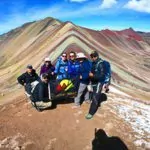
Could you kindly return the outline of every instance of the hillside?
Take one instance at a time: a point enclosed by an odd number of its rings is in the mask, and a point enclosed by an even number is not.
[[[150,44],[149,33],[137,32],[131,28],[120,31],[112,31],[108,29],[100,31],[93,30],[81,27],[76,25],[71,22],[62,22],[56,19],[50,17],[37,21],[28,23],[0,36],[0,113],[1,111],[0,119],[4,122],[0,126],[1,131],[0,140],[0,148],[17,149],[19,144],[25,147],[24,149],[45,149],[54,142],[55,148],[48,148],[51,149],[60,150],[64,145],[64,149],[69,150],[82,150],[91,149],[91,143],[93,136],[94,128],[103,128],[111,136],[119,136],[131,150],[139,150],[149,148],[150,121],[149,114],[150,86]],[[17,83],[16,79],[20,74],[24,72],[27,64],[32,64],[38,72],[45,57],[50,57],[54,64],[56,60],[63,51],[68,52],[72,50],[85,52],[88,57],[92,50],[98,51],[101,58],[108,60],[111,64],[113,73],[112,76],[112,85],[110,89],[110,93],[107,96],[107,101],[103,103],[94,119],[88,123],[84,118],[84,116],[88,110],[88,106],[83,105],[80,110],[75,111],[71,109],[70,101],[66,103],[67,100],[58,105],[58,108],[40,113],[35,111],[26,101],[26,98],[23,93],[23,88]],[[13,142],[17,143],[14,147]],[[67,112],[70,112],[68,116]],[[40,136],[44,136],[44,139]],[[78,134],[80,137],[78,140]]]
[[[129,88],[132,94],[132,89],[143,90],[149,92],[148,86],[150,82],[148,71],[149,71],[149,46],[148,42],[144,41],[142,36],[141,36],[132,29],[128,29],[123,31],[112,31],[108,30],[96,31],[80,27],[75,25],[70,22],[63,23],[57,20],[51,18],[47,18],[36,22],[28,23],[1,36],[0,49],[0,78],[1,76],[0,85],[0,91],[4,93],[9,87],[16,84],[16,78],[20,73],[20,71],[23,71],[26,65],[26,62],[31,63],[37,69],[39,69],[43,59],[49,55],[53,62],[60,55],[62,51],[73,49],[78,50],[82,50],[89,54],[92,50],[96,50],[100,52],[101,57],[110,61],[112,65],[113,74],[113,83],[117,85],[121,85],[121,87]],[[148,99],[144,93],[144,99]],[[141,96],[141,93],[138,95]]]
[[[137,32],[140,36],[142,36],[145,41],[150,45],[150,32],[147,33],[143,32],[139,32],[141,31]]]

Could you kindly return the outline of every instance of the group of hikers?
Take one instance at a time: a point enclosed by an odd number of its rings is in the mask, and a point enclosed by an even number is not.
[[[93,117],[97,110],[101,101],[101,93],[103,88],[107,93],[109,90],[109,88],[111,76],[111,70],[109,62],[106,61],[101,59],[97,51],[93,51],[90,55],[91,60],[89,60],[87,56],[83,53],[81,52],[77,53],[73,51],[72,51],[67,54],[65,52],[61,54],[61,56],[57,59],[56,66],[52,65],[51,61],[49,58],[45,58],[44,63],[41,67],[39,77],[32,65],[28,65],[27,67],[27,71],[17,78],[19,83],[25,87],[26,95],[30,98],[32,105],[41,110],[52,107],[52,93],[53,88],[51,87],[51,83],[53,83],[49,81],[58,81],[59,83],[64,80],[71,81],[71,87],[75,86],[74,90],[76,90],[77,94],[75,98],[74,99],[74,106],[71,108],[79,108],[81,105],[81,97],[84,97],[84,101],[89,104],[90,104],[90,108],[88,114],[86,115],[86,119],[90,119]],[[57,86],[58,91],[60,90]],[[92,92],[92,97],[91,95]]]

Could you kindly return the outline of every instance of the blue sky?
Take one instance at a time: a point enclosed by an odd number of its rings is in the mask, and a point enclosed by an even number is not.
[[[150,32],[150,0],[58,0],[4,0],[0,0],[0,34],[4,33],[25,23],[36,20],[43,19],[47,17],[53,17],[59,19],[63,21],[71,21],[76,24],[82,26],[93,29],[99,30],[108,28],[115,30],[119,30],[131,27],[136,30],[145,31]]]

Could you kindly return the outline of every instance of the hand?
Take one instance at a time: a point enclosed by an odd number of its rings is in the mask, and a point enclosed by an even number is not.
[[[89,77],[93,77],[94,75],[94,74],[90,72],[89,75]]]
[[[54,72],[52,72],[51,75],[54,75]]]
[[[109,89],[109,84],[104,84],[103,86],[103,90],[106,92],[104,93],[108,93]]]
[[[82,79],[82,76],[80,76],[80,79]]]
[[[26,86],[26,83],[22,84],[25,86]]]

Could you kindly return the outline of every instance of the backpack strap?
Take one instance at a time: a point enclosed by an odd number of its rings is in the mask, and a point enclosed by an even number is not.
[[[101,59],[100,59],[97,64],[96,67],[97,69],[99,67],[100,63],[101,63],[105,62]]]
[[[104,71],[104,63],[103,65],[104,60],[100,59],[96,65],[96,69],[98,69],[100,65],[101,63]]]
[[[96,70],[99,70],[101,75],[101,78],[105,78],[105,71],[104,60],[100,59],[97,63],[96,66]]]

